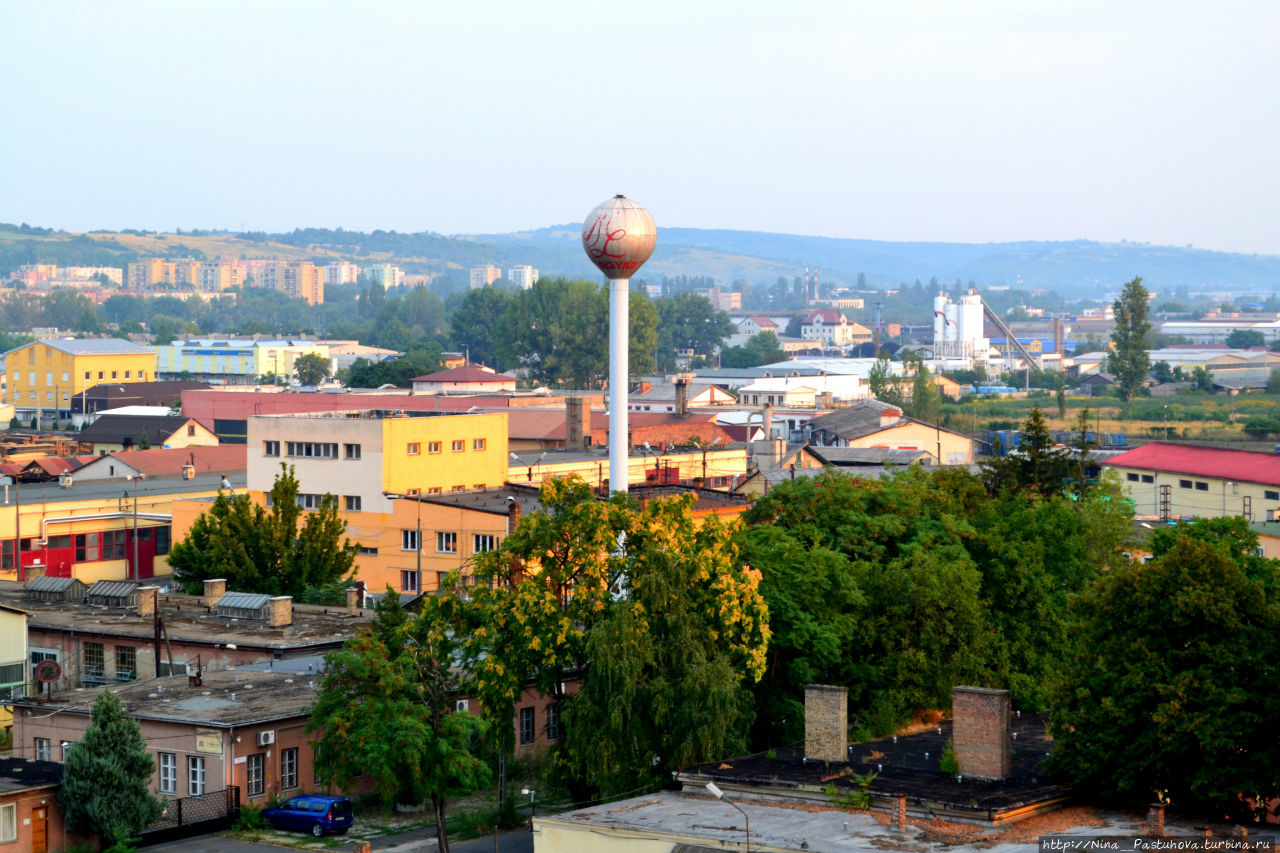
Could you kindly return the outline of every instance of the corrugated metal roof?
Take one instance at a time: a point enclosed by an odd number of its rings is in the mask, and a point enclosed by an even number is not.
[[[81,581],[68,577],[55,577],[46,575],[26,581],[23,588],[27,592],[58,593],[63,592],[77,584],[83,585]]]
[[[38,341],[58,350],[75,355],[100,354],[154,354],[154,350],[148,347],[138,345],[126,340],[115,338],[97,339],[62,339]]]
[[[89,587],[86,596],[92,598],[126,599],[135,593],[139,585],[137,582],[123,581],[99,580]]]
[[[1241,450],[1153,442],[1118,455],[1102,464],[1109,466],[1125,467],[1268,485],[1280,485],[1280,454]]]
[[[271,599],[271,595],[237,592],[229,592],[219,599],[216,605],[217,609],[231,608],[245,610],[258,610],[266,607]]]

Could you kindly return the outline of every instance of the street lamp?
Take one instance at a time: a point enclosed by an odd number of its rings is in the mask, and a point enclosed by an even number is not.
[[[133,555],[132,578],[136,580],[139,576],[138,535],[138,481],[146,479],[145,474],[140,473],[133,475],[127,475],[125,478],[133,483],[133,531],[132,535],[133,543]]]
[[[527,787],[521,789],[521,795],[528,795],[530,799],[531,811],[531,817],[536,817],[536,790]]]
[[[713,796],[727,803],[737,810],[743,815],[746,822],[746,852],[750,853],[750,839],[749,816],[744,810],[726,796],[724,792],[713,782],[708,782],[705,787]]]

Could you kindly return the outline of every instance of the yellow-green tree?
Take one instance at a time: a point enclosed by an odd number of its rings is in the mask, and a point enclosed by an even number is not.
[[[559,765],[575,792],[598,792],[657,778],[674,767],[727,755],[744,745],[751,707],[742,683],[762,675],[769,634],[766,605],[758,590],[759,574],[741,563],[732,537],[720,522],[694,520],[691,499],[653,501],[638,509],[624,496],[599,501],[588,485],[576,478],[544,484],[541,498],[546,511],[528,515],[498,550],[480,557],[470,607],[472,644],[469,655],[476,690],[510,745],[512,707],[525,686],[532,686],[562,703],[564,728]],[[577,695],[567,695],[570,680],[581,684]]]

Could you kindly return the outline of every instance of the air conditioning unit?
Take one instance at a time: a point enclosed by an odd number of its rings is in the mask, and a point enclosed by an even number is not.
[[[264,731],[257,734],[256,742],[258,746],[264,746],[273,744],[275,741],[275,734],[274,729],[270,731]]]
[[[71,474],[63,474],[59,475],[59,485],[63,488],[70,488],[73,484],[73,478]]]
[[[469,711],[469,699],[461,699],[456,701],[455,706],[455,712],[465,712]]]

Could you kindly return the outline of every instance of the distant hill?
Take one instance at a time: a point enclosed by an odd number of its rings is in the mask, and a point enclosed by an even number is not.
[[[827,238],[759,232],[660,227],[657,250],[640,275],[651,280],[665,276],[709,276],[726,286],[741,278],[760,286],[802,274],[805,266],[819,269],[823,280],[853,285],[861,272],[872,287],[886,288],[936,277],[941,282],[1053,290],[1070,296],[1097,296],[1140,274],[1152,290],[1166,292],[1178,287],[1264,293],[1280,288],[1280,256],[1239,254],[1184,248],[1081,240],[975,244],[877,241]],[[216,258],[278,257],[326,262],[341,258],[359,262],[394,260],[411,272],[462,275],[471,267],[489,262],[504,268],[530,263],[544,274],[595,278],[598,274],[582,253],[578,223],[507,234],[453,235],[306,228],[278,234],[194,231],[177,234],[126,231],[71,234],[44,229],[0,224],[0,277],[24,263],[48,263],[121,266],[141,256]]]

